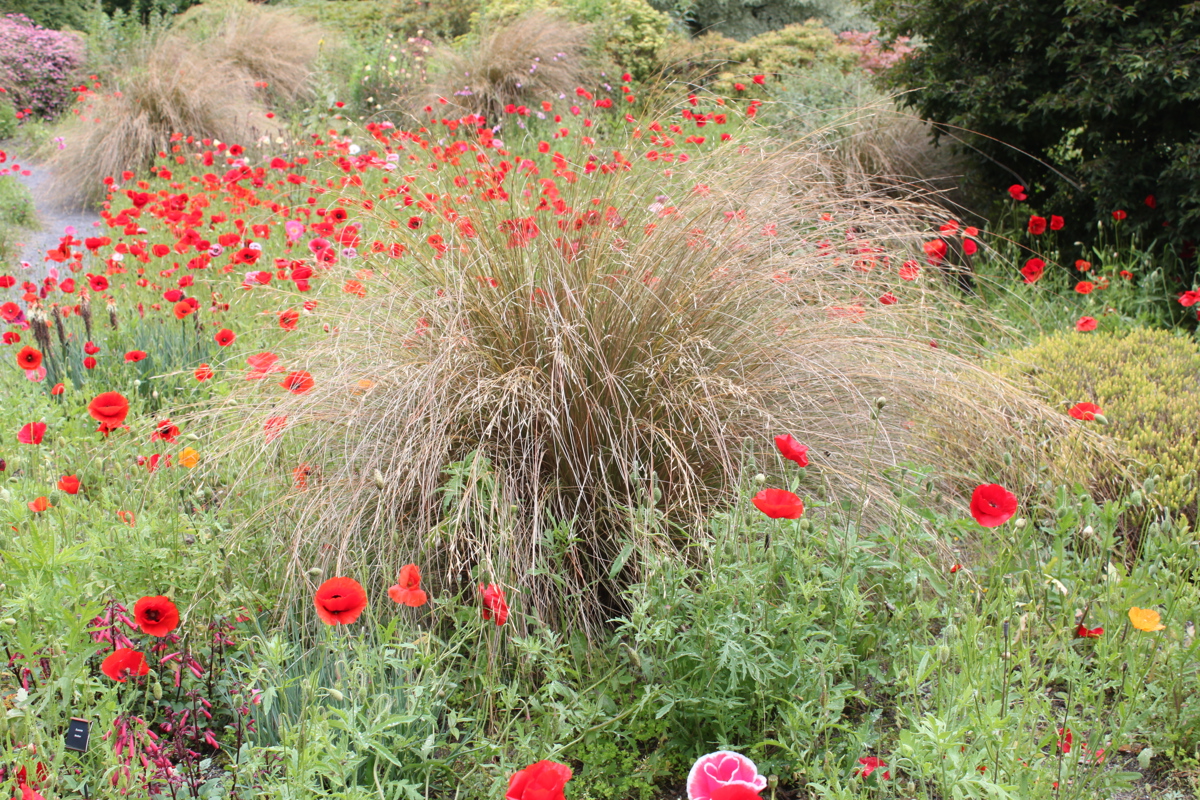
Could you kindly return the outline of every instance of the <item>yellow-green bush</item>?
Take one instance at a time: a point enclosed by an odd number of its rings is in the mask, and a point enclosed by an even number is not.
[[[741,97],[763,95],[766,91],[753,84],[752,77],[760,74],[774,78],[817,64],[831,64],[846,71],[854,66],[855,55],[839,42],[834,33],[817,20],[809,20],[756,36],[744,42],[711,32],[692,39],[673,42],[661,50],[660,58],[666,75],[701,84],[712,83],[716,91]],[[735,84],[742,84],[743,90],[735,90]]]
[[[1187,513],[1194,522],[1197,508],[1196,476],[1200,463],[1200,348],[1193,339],[1161,330],[1137,329],[1121,333],[1059,333],[1012,354],[1000,366],[1000,372],[1021,380],[1053,402],[1061,404],[1064,414],[1077,402],[1094,402],[1109,422],[1108,429],[1148,471],[1157,464],[1160,476],[1150,501]]]

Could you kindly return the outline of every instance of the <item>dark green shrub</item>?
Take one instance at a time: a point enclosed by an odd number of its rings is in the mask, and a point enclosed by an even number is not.
[[[89,0],[8,0],[5,5],[6,12],[24,15],[38,25],[53,29],[71,28],[79,30],[83,28],[92,4]]]
[[[1121,4],[1092,0],[1046,3],[1033,0],[993,3],[946,0],[875,0],[871,7],[891,35],[920,35],[924,45],[886,74],[893,85],[912,90],[905,98],[927,118],[943,124],[983,156],[980,173],[998,197],[1013,182],[1032,188],[1039,207],[1067,217],[1068,232],[1077,239],[1088,235],[1097,221],[1120,209],[1129,215],[1121,224],[1144,230],[1151,237],[1169,236],[1180,244],[1200,237],[1200,6],[1164,0],[1133,0]]]
[[[838,31],[850,29],[870,29],[870,22],[862,14],[857,3],[847,0],[653,0],[653,6],[685,21],[693,33],[716,32],[742,41],[761,34],[813,19]]]
[[[34,203],[30,191],[14,176],[0,176],[0,262],[11,262],[19,255],[16,243],[19,231],[37,227]],[[0,108],[4,107],[4,101],[0,99]],[[4,138],[1,130],[0,138]]]

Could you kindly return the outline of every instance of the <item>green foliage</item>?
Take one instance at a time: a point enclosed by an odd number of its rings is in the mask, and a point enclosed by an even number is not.
[[[1200,386],[1195,379],[1200,372],[1200,350],[1193,339],[1158,330],[1136,329],[1124,332],[1060,333],[1046,338],[1031,347],[1013,353],[1004,361],[1003,372],[1026,380],[1031,388],[1045,393],[1049,400],[1063,405],[1064,410],[1078,402],[1096,402],[1110,423],[1109,432],[1127,445],[1132,455],[1158,477],[1147,501],[1186,513],[1195,520],[1197,497],[1197,472],[1200,468],[1200,442],[1195,421],[1200,418]]]
[[[405,0],[348,0],[344,2],[330,2],[326,0],[292,0],[287,4],[318,24],[343,33],[352,42],[370,46],[371,41],[391,34],[403,40],[415,36],[432,39],[453,39],[466,34],[469,29],[470,20],[480,7],[479,0],[447,0],[440,2]]]
[[[1056,5],[1027,0],[1003,3],[876,0],[871,7],[892,35],[919,35],[924,45],[886,74],[893,84],[912,91],[906,97],[925,117],[943,124],[986,158],[978,163],[983,182],[996,198],[1011,183],[1025,184],[1042,206],[1066,217],[1069,235],[1076,240],[1095,233],[1094,222],[1119,209],[1128,212],[1128,224],[1143,229],[1150,238],[1167,237],[1176,242],[1200,240],[1200,68],[1200,5],[1151,0],[1114,4],[1099,0],[1072,0]],[[1190,288],[1190,274],[1175,276]]]
[[[0,260],[11,263],[17,256],[16,240],[20,237],[20,231],[37,227],[34,203],[31,193],[15,176],[0,176]],[[4,102],[0,101],[0,109]]]
[[[17,133],[18,121],[15,107],[5,94],[0,94],[0,141],[11,138]]]
[[[69,29],[84,30],[85,23],[97,4],[92,0],[8,0],[4,12],[20,14],[28,17],[35,23],[44,27],[54,29]]]

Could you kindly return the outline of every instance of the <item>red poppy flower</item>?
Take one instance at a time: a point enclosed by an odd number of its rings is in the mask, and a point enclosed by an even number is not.
[[[214,376],[214,372],[208,364],[200,364],[194,372],[194,376],[197,381],[205,381],[212,378]]]
[[[1064,729],[1060,727],[1057,731],[1060,738],[1058,744],[1059,748],[1064,754],[1068,754],[1071,752],[1073,740],[1073,736],[1072,731],[1068,728]]]
[[[569,766],[549,760],[542,760],[521,770],[511,776],[505,800],[564,800],[564,791],[566,783],[572,778],[572,771]]]
[[[1114,210],[1112,213],[1112,218],[1117,221],[1123,220],[1127,218],[1127,213],[1123,210]]]
[[[1083,332],[1089,332],[1095,330],[1099,324],[1094,317],[1088,316],[1082,316],[1076,323],[1075,327],[1076,331]]]
[[[809,463],[807,454],[808,446],[799,443],[790,433],[786,435],[773,437],[778,450],[783,457],[794,462],[801,467],[807,467]]]
[[[57,396],[62,395],[65,391],[65,385],[60,382],[54,386],[51,390],[50,394],[53,396]]]
[[[264,424],[265,441],[269,442],[273,441],[279,437],[287,426],[287,416],[272,416],[267,419]]]
[[[33,513],[42,513],[52,507],[47,498],[42,496],[26,504]]]
[[[62,491],[68,494],[75,495],[79,492],[80,482],[77,476],[73,475],[62,476],[57,483],[57,488]]]
[[[84,367],[89,370],[93,369],[97,366],[97,362],[94,357],[88,356],[82,362]]]
[[[100,423],[100,431],[106,434],[120,426],[127,417],[129,410],[129,404],[126,398],[116,392],[106,392],[99,395],[89,403],[88,410],[89,414]]]
[[[930,264],[935,265],[945,258],[948,251],[948,245],[945,240],[939,238],[924,243],[923,248],[928,258]]]
[[[182,301],[175,304],[173,311],[175,318],[181,320],[190,315],[195,309],[191,304],[185,301]]]
[[[1053,215],[1050,217],[1049,226],[1050,230],[1057,231],[1061,230],[1065,224],[1064,217]]]
[[[970,505],[970,510],[977,523],[984,527],[996,527],[1003,524],[1015,514],[1018,504],[1016,496],[1003,487],[997,484],[978,485],[973,493]]]
[[[215,340],[218,345],[224,347],[228,346],[234,342],[236,338],[236,334],[230,330],[226,329],[220,329],[215,335]]]
[[[1044,275],[1045,263],[1042,259],[1034,257],[1029,259],[1021,270],[1025,283],[1030,284],[1035,283]]]
[[[781,489],[769,488],[758,492],[752,499],[753,504],[761,511],[772,519],[797,519],[804,513],[804,505],[798,496],[791,492]]]
[[[886,769],[888,765],[885,761],[877,757],[871,756],[858,758],[858,763],[863,766],[854,772],[856,776],[867,778],[877,769]],[[881,774],[883,779],[890,779],[890,771],[885,771]]]
[[[128,648],[119,648],[102,661],[101,670],[108,677],[117,682],[125,682],[130,675],[143,676],[149,673],[149,666],[141,652]]]
[[[100,348],[92,342],[89,341],[84,344],[84,352],[89,355],[94,355],[100,352]]]
[[[1200,290],[1189,290],[1184,292],[1179,296],[1178,301],[1182,307],[1191,307],[1200,301]]]
[[[16,331],[7,331],[0,336],[0,340],[6,345],[11,345],[21,342],[21,337]]]
[[[956,563],[949,570],[951,574],[955,574],[963,568],[961,564]]]
[[[135,363],[144,360],[148,355],[145,351],[137,350],[133,350],[126,352],[124,359],[126,363]]]
[[[484,620],[493,620],[498,627],[504,625],[509,615],[509,608],[506,602],[504,590],[494,583],[490,583],[486,587],[481,583],[478,588],[482,594],[482,606],[481,613]]]
[[[180,434],[180,429],[168,419],[159,422],[151,436],[151,441],[165,441],[169,443],[174,443]]]
[[[1086,295],[1091,293],[1096,288],[1094,283],[1087,281],[1081,281],[1076,284],[1075,291],[1078,293]]]
[[[1072,418],[1083,421],[1093,421],[1096,415],[1102,413],[1100,408],[1096,404],[1089,402],[1080,402],[1073,406],[1068,413]]]
[[[1020,201],[1025,201],[1027,197],[1024,186],[1018,184],[1014,184],[1008,188],[1008,193],[1013,200]]]
[[[164,637],[178,626],[180,619],[179,613],[174,603],[168,598],[164,596],[144,596],[137,601],[134,608],[135,620],[143,632],[154,637]]]
[[[246,360],[252,369],[246,376],[247,380],[256,379],[261,379],[270,373],[283,371],[283,367],[276,363],[279,359],[274,353],[268,352],[263,352],[248,357]]]
[[[315,381],[309,372],[305,371],[295,371],[288,374],[280,384],[281,387],[286,389],[293,394],[303,394],[313,389],[315,385]]]
[[[355,580],[344,577],[335,577],[324,582],[317,590],[314,596],[314,603],[319,618],[328,625],[350,624],[356,621],[367,605],[367,596],[363,587]]]
[[[1104,627],[1088,628],[1082,624],[1078,624],[1076,631],[1076,636],[1082,638],[1100,638],[1104,632]]]
[[[412,607],[418,607],[424,605],[427,601],[427,595],[420,587],[421,576],[417,565],[409,563],[403,566],[400,570],[396,585],[389,587],[388,592],[390,598],[397,603]]]
[[[1034,235],[1040,235],[1045,232],[1047,225],[1047,220],[1041,216],[1032,215],[1028,222],[1028,232]]]
[[[1075,267],[1078,271],[1082,272],[1086,272],[1090,270],[1092,266],[1091,262],[1081,259],[1075,261]]]
[[[884,305],[891,305],[897,303],[898,301],[897,297],[889,291],[878,298],[879,302]]]
[[[293,309],[289,309],[280,313],[278,318],[280,326],[283,330],[291,331],[296,329],[299,318],[299,313]]]
[[[106,277],[102,275],[93,275],[89,273],[87,276],[91,290],[94,292],[99,293],[106,291],[109,287],[109,283]]]
[[[903,263],[899,270],[899,276],[902,280],[909,281],[913,281],[917,279],[919,275],[920,268],[917,262],[909,260]]]
[[[26,424],[19,429],[17,436],[18,442],[25,444],[38,445],[42,443],[47,426],[46,422],[35,422]]]
[[[1147,207],[1154,210],[1157,206],[1156,195],[1150,194],[1144,199],[1144,203]]]
[[[25,346],[17,353],[17,362],[21,369],[26,370],[36,370],[41,366],[43,359],[42,353],[38,350],[30,346]]]

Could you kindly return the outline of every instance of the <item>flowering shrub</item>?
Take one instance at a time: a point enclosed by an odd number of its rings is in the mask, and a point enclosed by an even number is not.
[[[886,45],[877,38],[877,32],[845,31],[838,34],[838,41],[849,48],[858,55],[858,66],[870,74],[875,74],[889,69],[913,51],[910,37],[901,36]]]
[[[27,113],[46,118],[53,118],[65,109],[71,97],[71,86],[82,63],[84,53],[82,43],[77,35],[43,28],[22,15],[8,14],[0,18],[0,87],[6,89],[19,113]]]

